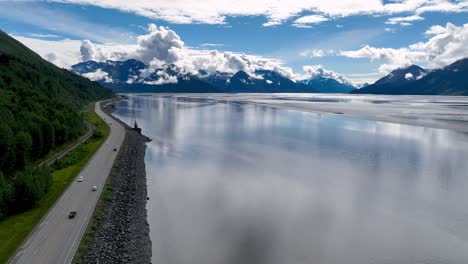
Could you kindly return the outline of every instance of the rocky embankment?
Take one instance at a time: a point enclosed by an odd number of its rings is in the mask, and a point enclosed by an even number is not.
[[[144,161],[147,138],[139,134],[135,131],[127,129],[127,135],[116,162],[111,176],[108,181],[108,186],[101,197],[100,218],[97,222],[96,228],[89,242],[87,253],[80,257],[80,263],[151,263],[151,242],[149,236],[149,226],[147,222],[147,215],[146,206],[147,194],[145,165]]]

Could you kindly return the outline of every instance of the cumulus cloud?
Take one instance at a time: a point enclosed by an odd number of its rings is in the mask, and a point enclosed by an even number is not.
[[[448,23],[444,26],[434,25],[424,33],[430,38],[425,42],[419,42],[406,47],[396,49],[392,48],[380,48],[372,47],[367,45],[358,50],[342,51],[340,55],[352,58],[367,58],[374,62],[381,63],[379,71],[383,73],[387,73],[396,68],[405,67],[414,64],[422,64],[427,67],[436,68],[445,66],[459,59],[468,57],[468,44],[468,24],[458,26]]]
[[[173,64],[185,73],[198,74],[199,70],[205,70],[209,75],[217,71],[230,73],[234,73],[241,70],[253,75],[256,69],[264,69],[276,71],[282,75],[289,78],[293,78],[294,74],[291,68],[284,67],[281,61],[274,59],[260,56],[231,52],[221,52],[216,50],[202,49],[196,49],[185,47],[184,43],[176,32],[165,27],[150,24],[148,27],[148,33],[137,38],[137,44],[126,46],[97,45],[88,40],[83,41],[80,49],[81,53],[81,57],[83,61],[92,60],[98,61],[113,60],[138,59],[150,66],[149,68],[154,71],[163,67],[168,64]]]
[[[68,68],[72,65],[84,61],[92,60],[96,61],[137,59],[145,62],[149,67],[138,76],[132,76],[127,83],[131,83],[141,78],[143,79],[167,67],[171,64],[175,65],[182,73],[199,74],[201,70],[208,75],[218,72],[224,72],[233,74],[241,70],[255,77],[260,77],[255,74],[255,70],[271,70],[293,80],[298,80],[320,75],[329,78],[335,78],[342,83],[350,83],[344,76],[325,69],[321,66],[306,66],[307,75],[294,73],[290,67],[285,67],[282,61],[274,58],[234,52],[205,49],[197,49],[186,47],[176,32],[164,27],[160,27],[150,24],[147,33],[137,38],[137,43],[133,45],[95,44],[89,40],[80,41],[72,40],[48,40],[36,39],[20,36],[14,36],[46,59],[60,66]],[[103,80],[109,82],[113,81],[106,72],[97,71],[86,75],[91,80]],[[177,76],[162,75],[155,81],[159,84],[177,82]],[[323,56],[337,53],[333,50],[317,50],[307,53],[303,56]],[[50,53],[50,48],[57,52]]]
[[[97,60],[97,54],[98,53],[97,49],[93,43],[89,40],[84,40],[80,48],[81,57],[83,61]]]
[[[212,0],[203,1],[185,0],[174,1],[120,0],[41,0],[43,1],[96,6],[128,12],[154,19],[159,19],[174,23],[186,24],[191,23],[220,24],[226,24],[226,17],[243,16],[264,16],[267,20],[263,26],[279,25],[292,18],[304,13],[335,18],[359,15],[385,15],[411,12],[418,15],[427,12],[463,12],[467,10],[468,4],[466,0],[433,0],[429,1],[417,0],[398,0],[386,2],[379,0],[344,0],[308,1],[300,0],[278,1],[263,0],[249,1],[223,0],[224,1]]]
[[[137,47],[136,45],[123,45],[103,44],[97,45],[89,40],[84,40],[81,44],[80,49],[81,61],[87,61],[92,60],[96,61],[115,60],[125,60],[136,56],[135,51]]]
[[[352,85],[351,81],[349,79],[342,75],[330,70],[325,69],[322,65],[305,65],[307,66],[303,66],[303,69],[306,73],[305,77],[306,79],[310,79],[321,78],[319,77],[325,78],[334,79],[341,83],[346,84]]]
[[[83,76],[93,81],[99,81],[103,80],[105,82],[111,83],[112,81],[112,79],[107,72],[105,72],[100,69],[99,69],[94,72],[87,73],[83,74]]]
[[[183,56],[182,51],[184,47],[184,43],[175,31],[174,31],[162,26],[158,27],[154,24],[150,24],[148,27],[149,34],[145,35],[138,36],[138,48],[136,51],[136,57],[142,61],[146,63],[156,59],[156,60],[167,63],[173,63],[178,60]]]

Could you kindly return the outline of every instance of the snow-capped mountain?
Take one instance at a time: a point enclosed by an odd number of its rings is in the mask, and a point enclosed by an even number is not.
[[[252,75],[244,71],[239,71],[234,74],[216,72],[216,73],[201,78],[203,80],[221,89],[225,92],[234,93],[245,93],[249,92],[264,93],[304,93],[317,92],[317,90],[312,87],[303,84],[299,82],[295,82],[274,71],[266,70],[256,70]]]
[[[196,74],[185,73],[175,65],[170,64],[159,67],[149,66],[137,60],[132,59],[125,61],[107,61],[101,62],[89,61],[77,64],[72,66],[72,70],[76,73],[98,82],[119,92],[234,92],[239,93],[246,92],[269,93],[297,93],[336,92],[345,93],[355,89],[349,84],[340,82],[332,78],[318,77],[311,79],[300,81],[294,81],[284,76],[277,72],[269,70],[257,70],[250,74],[244,71],[239,71],[235,73],[218,72],[210,73],[202,69]]]
[[[343,83],[336,80],[332,78],[318,77],[316,77],[311,79],[303,80],[301,82],[318,90],[318,92],[323,93],[349,93],[357,89],[352,85],[348,83]]]
[[[137,60],[131,59],[126,61],[107,61],[103,62],[89,61],[77,64],[72,66],[72,71],[79,74],[84,75],[90,79],[96,81],[106,81],[109,83],[125,83],[130,82],[130,83],[140,75],[141,71],[146,70],[148,66]]]
[[[425,70],[417,66],[413,66],[403,69],[399,69],[394,71],[389,75],[382,78],[374,84],[358,90],[355,93],[390,94],[426,95],[468,95],[468,57],[457,61],[440,69],[437,69],[430,71]]]
[[[111,88],[115,91],[120,92],[221,92],[223,91],[210,84],[201,80],[195,75],[184,73],[177,67],[171,64],[165,65],[161,67],[149,67],[140,61],[131,59],[126,61],[109,61],[101,62],[89,61],[77,64],[72,66],[72,71],[83,76],[100,83],[104,86]]]
[[[422,68],[416,65],[411,65],[411,66],[394,70],[389,74],[376,81],[375,83],[362,88],[358,90],[354,91],[354,93],[383,93],[386,91],[395,90],[395,92],[398,88],[417,81],[423,78],[429,71]]]

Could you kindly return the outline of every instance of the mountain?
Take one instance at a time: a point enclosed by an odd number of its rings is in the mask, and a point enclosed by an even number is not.
[[[317,92],[317,90],[301,83],[295,82],[274,71],[266,70],[256,70],[253,77],[244,71],[239,71],[230,78],[226,80],[224,90],[231,93],[245,93],[249,92],[264,93],[304,93]]]
[[[307,85],[312,87],[317,90],[321,93],[349,93],[357,89],[353,86],[349,84],[338,82],[337,80],[330,78],[320,77],[316,77],[316,78],[300,81],[303,83]]]
[[[104,73],[107,73],[108,80],[112,80],[116,83],[127,83],[128,80],[135,76],[138,76],[142,70],[149,68],[145,64],[137,60],[131,59],[126,61],[109,61],[101,62],[89,61],[72,66],[72,70],[76,73],[82,74],[99,72],[99,70]]]
[[[152,68],[137,60],[132,59],[124,61],[111,61],[109,60],[102,62],[89,61],[77,64],[72,66],[72,71],[88,78],[95,80],[104,86],[111,88],[117,92],[185,92],[189,93],[218,92],[223,92],[220,89],[202,80],[197,76],[189,74],[183,73],[179,68],[172,64],[167,65],[157,68]]]
[[[452,64],[445,67],[431,72],[410,86],[408,85],[401,88],[410,94],[428,94],[451,95],[461,95],[468,96],[468,57],[457,61]]]
[[[428,71],[416,65],[411,65],[411,66],[394,70],[389,74],[376,81],[374,84],[368,85],[357,90],[352,93],[376,93],[376,94],[396,92],[400,90],[403,86],[414,83],[418,80],[424,77],[428,72]]]
[[[50,173],[47,169],[34,170],[36,161],[45,157],[52,149],[70,142],[83,134],[86,128],[81,110],[92,101],[109,98],[113,95],[112,91],[104,88],[98,84],[64,69],[59,68],[48,62],[19,42],[0,30],[0,218],[32,208],[48,190],[52,181]]]
[[[104,88],[98,84],[87,79],[60,68],[45,60],[40,56],[7,34],[0,30],[0,58],[1,75],[4,82],[0,82],[0,88],[4,92],[8,91],[15,93],[21,89],[12,85],[13,82],[19,82],[29,87],[29,93],[37,93],[59,101],[76,109],[89,101],[110,97],[113,93],[109,90]]]
[[[418,95],[468,95],[468,58],[465,58],[443,68],[431,71],[425,70],[418,66],[413,65],[407,68],[394,70],[388,75],[382,78],[375,83],[355,91],[354,93],[367,94],[395,94]]]
[[[117,92],[219,92],[240,93],[244,92],[275,93],[286,92],[290,93],[299,92],[316,92],[318,91],[309,85],[293,81],[276,72],[267,70],[256,70],[252,76],[242,70],[234,74],[230,73],[220,72],[209,73],[204,70],[200,70],[197,75],[185,73],[180,69],[174,65],[165,65],[156,69],[152,68],[137,60],[117,61],[108,61],[102,62],[89,61],[77,64],[72,66],[72,71],[76,73],[96,81],[105,86],[111,88]]]
[[[230,80],[228,80],[232,77],[232,73],[221,72],[217,71],[211,74],[203,70],[199,70],[199,74],[201,79],[206,82],[216,87],[217,87],[223,91],[225,91],[226,88],[229,84]]]

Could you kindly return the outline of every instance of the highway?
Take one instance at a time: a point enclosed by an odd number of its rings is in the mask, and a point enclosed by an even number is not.
[[[125,128],[120,124],[102,111],[98,102],[95,106],[96,113],[108,123],[112,123],[109,136],[105,143],[101,146],[78,176],[83,176],[83,182],[79,182],[75,179],[66,190],[16,252],[14,257],[10,259],[10,263],[19,264],[60,264],[71,263],[99,198],[118,153],[118,151],[113,151],[114,148],[120,149],[125,136]],[[68,218],[70,211],[77,211],[77,216],[73,219]],[[91,190],[94,185],[98,187],[97,192]]]

